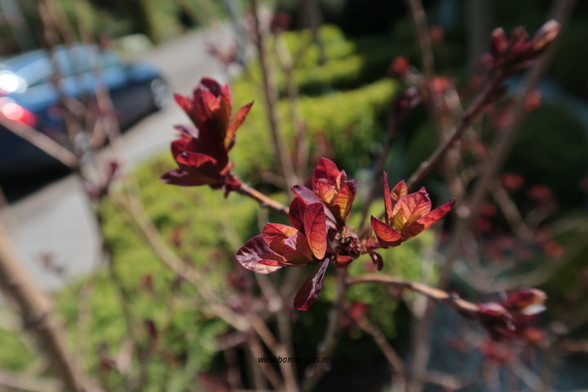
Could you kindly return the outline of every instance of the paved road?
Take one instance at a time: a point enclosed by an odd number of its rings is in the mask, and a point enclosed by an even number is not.
[[[57,263],[66,267],[66,275],[69,279],[88,273],[98,265],[98,242],[96,238],[96,230],[89,215],[88,205],[80,185],[73,176],[68,176],[17,202],[0,214],[1,221],[7,226],[17,252],[26,268],[43,289],[52,290],[62,286],[65,282],[42,268],[39,261],[42,254],[50,254]],[[213,41],[217,46],[227,44],[231,38],[231,31],[223,25],[209,29],[190,33],[154,49],[143,55],[141,59],[151,62],[160,67],[169,82],[172,91],[187,95],[203,76],[210,76],[222,81],[227,79],[219,62],[207,53],[207,45]],[[143,120],[126,132],[124,137],[127,153],[129,167],[133,166],[156,153],[168,148],[174,136],[172,125],[186,121],[184,114],[173,104],[168,109],[154,114]]]

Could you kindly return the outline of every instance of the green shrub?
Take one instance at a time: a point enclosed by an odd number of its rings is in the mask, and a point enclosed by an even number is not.
[[[351,173],[370,164],[373,154],[381,144],[384,135],[385,119],[390,102],[397,88],[395,82],[388,80],[382,80],[357,89],[334,93],[319,97],[301,97],[299,103],[302,121],[306,124],[311,147],[320,133],[324,135],[332,147],[334,160]],[[271,145],[261,98],[256,98],[256,103],[238,134],[238,141],[230,157],[235,163],[236,170],[251,181],[259,182],[259,172],[275,167],[275,156]],[[287,103],[283,100],[279,106],[280,122],[288,138],[292,135],[292,125],[289,121]],[[234,91],[235,102],[242,103],[246,102],[245,96],[249,93],[249,101],[254,90],[243,83],[236,83]]]
[[[35,361],[35,356],[24,341],[21,333],[17,328],[13,329],[8,329],[0,328],[0,344],[2,348],[0,351],[0,369],[2,369],[13,372],[26,372],[26,370],[31,368],[31,366]]]
[[[572,215],[561,218],[550,225],[550,230],[554,235],[554,239],[565,249],[569,250],[564,258],[565,263],[555,264],[554,260],[545,257],[538,265],[540,269],[549,264],[553,265],[552,273],[541,287],[546,292],[550,294],[547,305],[547,310],[553,320],[568,320],[573,324],[577,321],[570,319],[571,308],[579,318],[588,312],[588,300],[584,294],[586,286],[585,274],[586,268],[586,260],[588,256],[588,228],[585,223],[588,217],[585,212],[574,211]],[[573,331],[576,338],[585,339],[588,335],[588,328],[584,322],[582,327]]]
[[[391,38],[387,36],[375,36],[352,40],[346,39],[338,28],[328,25],[321,27],[320,35],[325,48],[327,62],[323,64],[319,63],[318,47],[313,44],[310,32],[306,30],[299,32],[285,32],[283,36],[294,62],[294,76],[300,95],[319,95],[331,93],[332,91],[358,88],[365,84],[373,82],[386,76],[388,66],[395,53]],[[280,97],[286,97],[287,89],[285,76],[280,67],[275,54],[272,41],[268,46],[269,62],[273,68]],[[261,81],[260,70],[258,62],[252,62],[248,67],[248,73],[253,80]]]

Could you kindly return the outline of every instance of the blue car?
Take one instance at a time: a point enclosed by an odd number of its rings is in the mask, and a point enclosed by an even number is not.
[[[60,91],[89,107],[93,106],[97,86],[108,89],[118,119],[122,127],[126,127],[148,114],[165,106],[169,99],[169,92],[165,80],[159,71],[150,65],[139,63],[125,64],[113,51],[102,51],[95,46],[81,45],[55,48],[51,58],[46,50],[41,49],[28,52],[12,57],[0,60],[0,116],[32,127],[44,133],[60,143],[67,145],[68,138],[66,132],[61,106]],[[58,163],[55,160],[37,148],[0,125],[0,177],[7,177],[38,172]],[[56,74],[59,78],[60,89],[55,88]],[[57,69],[55,73],[53,63]]]

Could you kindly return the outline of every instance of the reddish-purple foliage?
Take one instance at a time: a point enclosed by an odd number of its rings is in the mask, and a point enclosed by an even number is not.
[[[162,176],[162,181],[172,185],[191,186],[208,185],[214,189],[224,188],[227,193],[239,189],[241,183],[231,173],[232,163],[229,162],[228,153],[234,145],[236,131],[245,119],[253,103],[247,104],[239,109],[233,122],[231,122],[232,105],[230,88],[228,84],[222,86],[213,79],[203,78],[191,97],[187,97],[176,94],[174,97],[177,103],[189,116],[196,127],[181,125],[175,127],[180,133],[180,138],[174,141],[171,146],[172,155],[180,168],[166,173]]]

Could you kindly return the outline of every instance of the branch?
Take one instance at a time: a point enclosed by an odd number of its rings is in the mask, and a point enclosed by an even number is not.
[[[236,191],[240,194],[251,198],[260,203],[262,207],[267,207],[276,211],[288,214],[289,208],[282,204],[272,199],[248,185],[242,182],[240,188]]]
[[[60,144],[43,133],[33,128],[26,125],[9,120],[2,116],[0,116],[0,124],[4,127],[18,136],[29,142],[70,168],[73,169],[79,165],[79,159],[75,154]]]
[[[434,77],[435,71],[434,57],[428,28],[426,20],[426,14],[423,8],[422,2],[419,0],[409,0],[408,3],[419,46],[420,56],[423,68],[423,72],[427,83]]]
[[[261,23],[259,15],[259,7],[258,0],[250,0],[254,25],[255,42],[262,75],[262,84],[267,112],[267,117],[275,151],[279,162],[281,172],[289,189],[297,182],[293,167],[292,161],[279,126],[277,103],[278,99],[274,82],[272,76],[271,69],[266,54],[264,34],[261,29]]]
[[[396,376],[393,381],[393,389],[399,391],[404,390],[406,382],[405,377],[405,368],[401,358],[393,347],[389,343],[381,329],[369,322],[368,318],[363,317],[354,320],[357,326],[358,326],[365,332],[370,335],[382,353],[386,358]]]
[[[334,349],[338,340],[340,330],[340,326],[343,314],[342,309],[342,304],[345,297],[346,287],[347,269],[337,270],[336,285],[336,297],[331,307],[328,317],[328,324],[323,338],[318,347],[317,357],[322,358],[328,356]],[[312,390],[328,369],[328,363],[319,363],[310,366],[306,369],[302,386],[302,391],[308,392]]]
[[[5,388],[9,391],[32,392],[56,392],[60,390],[58,383],[52,380],[39,379],[33,378],[27,375],[9,373],[3,370],[0,370],[0,388]]]
[[[478,306],[474,303],[461,299],[457,294],[448,292],[419,283],[402,280],[389,275],[377,274],[367,274],[356,277],[348,278],[346,281],[346,285],[350,285],[364,283],[380,283],[394,286],[403,289],[407,289],[439,302],[445,303],[451,306],[455,309],[466,314],[475,314],[478,310]]]
[[[525,79],[522,91],[518,96],[513,106],[511,114],[511,119],[506,128],[502,130],[498,139],[495,143],[490,153],[481,178],[477,183],[472,193],[468,216],[464,224],[469,225],[475,218],[480,207],[483,203],[487,192],[493,184],[497,174],[505,161],[508,154],[513,145],[521,125],[526,113],[524,106],[526,98],[531,91],[534,90],[539,81],[549,66],[560,41],[561,34],[556,40],[538,60],[529,72]],[[574,4],[576,0],[561,0],[557,2],[558,4],[558,9],[555,13],[554,19],[562,25],[568,19]]]
[[[461,138],[467,129],[471,126],[486,107],[488,103],[494,95],[502,80],[502,75],[497,75],[488,83],[486,88],[481,92],[464,113],[462,118],[459,124],[453,128],[448,138],[443,144],[439,145],[435,151],[424,161],[420,165],[407,181],[408,188],[411,188],[422,181],[443,157],[448,150]]]
[[[39,291],[29,276],[22,267],[20,262],[13,251],[6,232],[0,226],[0,289],[7,297],[15,302],[21,315],[24,330],[32,334],[41,350],[47,357],[51,370],[63,383],[62,387],[64,391],[73,392],[89,391],[89,386],[71,353],[66,349],[64,332],[52,309],[48,300],[44,294]]]

